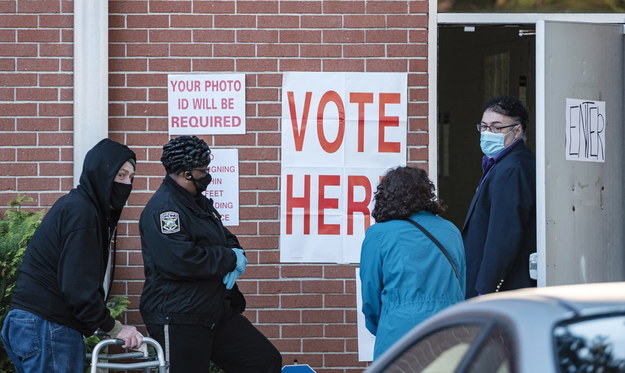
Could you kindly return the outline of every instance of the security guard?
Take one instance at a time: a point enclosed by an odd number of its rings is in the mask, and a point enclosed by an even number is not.
[[[160,187],[151,198],[140,217],[140,230],[146,280],[141,298],[140,310],[150,335],[164,346],[171,373],[208,372],[211,359],[226,372],[281,372],[282,356],[268,339],[241,314],[245,308],[245,300],[236,283],[237,277],[244,273],[247,260],[236,236],[223,226],[219,214],[213,206],[213,200],[205,197],[203,193],[212,179],[208,169],[210,161],[210,149],[204,141],[194,136],[182,136],[170,140],[163,148],[161,160],[167,174]]]

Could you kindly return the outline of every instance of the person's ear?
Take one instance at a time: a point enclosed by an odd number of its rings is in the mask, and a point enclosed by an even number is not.
[[[187,180],[191,181],[193,177],[191,172],[189,171],[184,171],[184,178]]]

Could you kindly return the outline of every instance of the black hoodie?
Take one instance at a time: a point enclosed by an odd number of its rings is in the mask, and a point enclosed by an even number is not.
[[[126,146],[104,138],[88,152],[85,159],[79,185],[57,201],[48,212],[29,243],[22,262],[18,279],[11,298],[11,308],[28,311],[46,319],[77,330],[87,337],[99,328],[107,332],[113,328],[114,321],[105,305],[103,283],[106,270],[110,240],[121,211],[112,214],[109,207],[112,185],[118,171],[125,162],[131,159],[136,160],[135,153]]]

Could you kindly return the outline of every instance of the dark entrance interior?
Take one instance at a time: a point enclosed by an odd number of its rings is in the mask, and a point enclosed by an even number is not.
[[[527,144],[535,150],[535,134],[534,130],[535,104],[535,25],[460,25],[446,26],[440,25],[438,29],[439,38],[438,45],[438,194],[448,209],[443,216],[461,229],[465,216],[481,174],[481,162],[482,154],[479,144],[479,135],[474,125],[481,121],[483,103],[489,98],[504,95],[517,97],[527,105],[530,119],[527,130]]]

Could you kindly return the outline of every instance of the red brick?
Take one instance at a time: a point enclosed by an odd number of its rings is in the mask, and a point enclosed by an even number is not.
[[[63,44],[47,43],[39,45],[40,50],[39,54],[43,57],[73,57],[73,45],[69,44]]]
[[[194,13],[224,14],[231,14],[235,12],[235,1],[227,0],[210,0],[206,1],[202,0],[196,0],[193,7]]]
[[[253,44],[217,44],[213,46],[214,50],[214,57],[255,57],[256,46]]]
[[[189,15],[173,15],[173,14],[169,17],[171,18],[170,23],[171,23],[170,27],[179,28],[211,28],[212,26],[213,19],[212,15],[195,15],[197,14]],[[163,25],[160,26],[163,27]]]
[[[366,43],[407,43],[408,37],[407,31],[403,30],[366,30]],[[401,46],[406,47],[406,44]]]
[[[154,59],[150,60],[149,67],[149,71],[160,71],[171,72],[169,71],[184,72],[191,71],[191,60],[187,58],[180,58],[176,59],[168,58],[163,59]]]
[[[320,43],[322,36],[322,31],[318,30],[281,30],[279,39],[280,43]]]
[[[310,44],[305,44],[300,46],[301,53],[301,57],[306,58],[314,57],[323,58],[333,58],[342,57],[342,47],[338,45],[332,45],[316,44],[308,45]]]
[[[109,0],[109,13],[111,14],[120,13],[124,14],[129,13],[146,13],[148,10],[147,6],[149,1],[138,1],[116,0]]]
[[[323,325],[301,325],[303,324],[288,325],[288,324],[281,327],[282,333],[282,338],[302,338],[306,339],[308,338],[323,337]]]
[[[114,72],[115,71],[147,71],[147,60],[143,59],[136,58],[132,59],[117,59],[113,58],[109,60],[109,70]]]
[[[258,58],[256,59],[243,59],[237,60],[236,67],[237,72],[259,71],[277,71],[278,61],[274,59],[268,59]]]
[[[22,71],[59,71],[59,60],[57,59],[35,58],[37,59],[23,58],[19,58],[17,61],[17,70]]]
[[[33,116],[37,114],[37,104],[31,103],[17,104],[19,103],[7,103],[9,104],[0,103],[0,116]]]
[[[276,13],[278,10],[278,2],[274,1],[252,0],[254,1],[239,0],[237,3],[237,13],[249,13],[253,14],[268,13]]]
[[[54,13],[60,10],[60,1],[36,1],[32,0],[30,1],[18,1],[17,11],[20,13]]]
[[[351,1],[338,0],[334,1],[323,1],[323,13],[328,14],[357,14],[365,12],[365,6],[366,2],[360,1]]]
[[[321,5],[321,1],[291,1],[284,1],[280,2],[280,13],[285,14],[285,13],[308,14],[320,14],[322,9]]]
[[[236,33],[237,38],[237,42],[242,43],[278,43],[279,32],[276,30],[241,30]]]
[[[39,109],[38,114],[41,116],[69,116],[73,115],[73,104],[69,103],[68,104],[64,103],[42,103],[38,105]]]
[[[366,9],[367,13],[379,13],[383,14],[402,13],[407,13],[408,9],[407,4],[410,2],[404,1],[394,1],[390,0],[378,1],[373,1],[369,0],[371,1],[367,1]]]
[[[231,28],[256,28],[256,15],[214,15],[214,28],[224,28],[226,29]]]
[[[193,41],[197,43],[198,42],[204,42],[209,43],[213,42],[215,43],[224,42],[222,43],[234,42],[236,33],[234,30],[193,30]]]
[[[290,60],[280,60],[280,71],[321,71],[322,59],[308,59],[300,58],[302,59]]]
[[[39,172],[40,176],[71,176],[73,172],[73,165],[69,163],[39,163]]]
[[[368,60],[366,63],[366,72],[406,72],[408,69],[407,61],[403,59],[382,59],[380,60]]]
[[[55,101],[59,99],[59,93],[58,89],[52,88],[16,88],[16,101]]]
[[[17,181],[19,191],[60,191],[60,184],[59,180],[51,178],[38,178],[26,177],[20,177]]]
[[[56,30],[37,30],[25,29],[21,29],[17,31],[17,41],[21,43],[36,42],[61,42],[60,32]]]
[[[131,14],[126,17],[126,24],[129,29],[138,28],[156,29],[161,28],[169,28],[169,15],[151,14]]]
[[[136,30],[124,29],[120,30],[112,29],[109,32],[109,43],[130,43],[134,42],[139,43],[148,43],[148,30]]]
[[[387,27],[386,20],[386,16],[382,15],[348,15],[350,16],[345,16],[344,23],[345,28],[382,28]]]
[[[0,42],[15,42],[17,39],[17,30],[5,29],[0,29]]]
[[[340,323],[344,321],[344,315],[342,310],[328,310],[321,309],[317,310],[302,310],[302,322],[307,323]]]
[[[15,69],[15,63],[14,59],[10,58],[0,58],[0,71],[14,71]]]
[[[326,43],[365,43],[365,32],[362,30],[323,30],[322,33],[323,41]]]
[[[17,118],[16,129],[18,131],[59,131],[59,118]]]
[[[37,141],[38,145],[43,146],[71,146],[73,143],[73,137],[72,133],[50,132],[38,132],[37,135]],[[62,152],[61,160],[72,160],[71,156],[69,157],[64,157]]]
[[[302,338],[303,348],[303,352],[345,352],[345,341],[343,338],[337,339],[332,339],[326,338],[320,339],[306,338]]]
[[[191,1],[180,0],[176,1],[160,1],[150,0],[149,3],[149,12],[154,13],[187,13],[191,12],[193,6],[193,2]]]
[[[13,88],[0,88],[0,101],[15,101],[15,91],[17,91]]]
[[[43,28],[73,28],[73,17],[69,15],[57,14],[46,14],[44,15],[39,15],[38,18],[39,24],[38,22],[38,27]]]
[[[258,27],[261,28],[272,29],[276,28],[283,29],[293,29],[297,28],[301,25],[299,16],[277,15],[268,15],[262,16],[258,16]]]
[[[361,59],[347,59],[343,58],[345,59],[327,60],[324,61],[324,71],[328,72],[339,71],[365,72],[365,60]]]
[[[317,29],[334,28],[341,28],[343,25],[343,16],[325,15],[302,15],[301,18],[301,28],[313,28]]]
[[[12,44],[4,43],[0,45],[0,56],[24,57],[33,56],[37,56],[37,45],[33,44]]]

